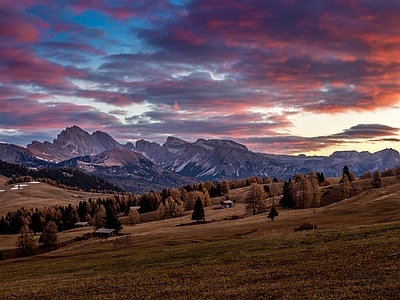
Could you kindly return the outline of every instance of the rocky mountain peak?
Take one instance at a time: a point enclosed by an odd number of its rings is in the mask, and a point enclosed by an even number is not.
[[[92,135],[75,125],[63,130],[52,143],[48,142],[40,143],[42,142],[35,142],[28,145],[28,149],[37,157],[50,161],[60,161],[80,156],[90,156],[98,154],[106,150],[111,150],[111,149],[124,147],[114,140],[111,136],[104,132],[98,131],[94,132]]]
[[[190,144],[189,143],[181,139],[175,137],[169,136],[164,144],[164,146],[169,147],[173,147],[171,148],[182,146],[188,144]]]

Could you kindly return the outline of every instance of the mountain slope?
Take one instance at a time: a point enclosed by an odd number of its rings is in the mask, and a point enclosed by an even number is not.
[[[87,172],[95,170],[104,176],[112,176],[115,184],[119,185],[121,181],[125,181],[123,185],[131,190],[140,190],[144,188],[167,187],[180,183],[209,180],[214,181],[246,178],[253,175],[275,177],[287,179],[298,173],[307,173],[312,170],[316,172],[323,172],[326,177],[340,176],[345,165],[358,176],[367,171],[377,170],[381,171],[398,166],[400,155],[398,151],[391,149],[386,149],[375,153],[351,151],[344,151],[336,152],[329,156],[309,156],[301,155],[297,156],[256,153],[248,150],[245,146],[230,140],[210,139],[212,140],[199,139],[193,143],[174,137],[168,137],[163,145],[141,139],[135,143],[120,144],[105,132],[97,131],[91,134],[76,126],[72,126],[62,131],[53,142],[40,142],[34,141],[25,148],[8,144],[0,144],[0,159],[7,162],[23,164],[32,167],[48,167],[56,163],[67,160],[80,161],[79,167]],[[105,152],[117,149],[134,151],[143,155],[140,159],[133,154],[119,153],[120,157],[113,155],[114,162],[104,157]],[[163,175],[160,169],[150,171],[142,168],[154,168],[153,164],[180,175],[178,179],[168,172]],[[127,180],[122,174],[119,178],[115,173],[124,171],[136,180]],[[138,184],[142,187],[129,187],[133,184]],[[152,176],[152,171],[159,175]]]
[[[142,140],[136,142],[135,149],[144,155],[158,165],[185,176],[196,178],[203,180],[212,180],[244,178],[254,175],[262,176],[279,177],[290,176],[301,171],[298,167],[275,159],[266,157],[264,154],[251,152],[245,146],[229,140],[209,140],[199,139],[195,143],[191,143],[172,137],[168,137],[167,141],[161,146],[157,144]]]
[[[178,187],[198,183],[196,180],[182,176],[164,169],[156,165],[140,154],[129,150],[116,148],[114,149],[105,151],[94,156],[89,156],[77,157],[57,164],[56,167],[66,166],[79,169],[89,173],[103,178],[118,184],[126,190],[135,193],[140,193],[147,192],[151,190],[161,190],[167,188]]]

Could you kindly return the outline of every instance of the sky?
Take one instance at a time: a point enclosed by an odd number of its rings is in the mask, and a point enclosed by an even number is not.
[[[64,128],[76,125],[91,133],[98,130],[106,132],[121,143],[143,139],[163,144],[170,135],[192,142],[198,139],[229,139],[246,145],[250,151],[278,154],[330,155],[335,151],[353,150],[374,152],[387,148],[400,149],[400,0],[340,0],[312,1],[278,0],[230,0],[222,1],[200,0],[112,0],[0,0],[0,141],[25,146],[32,141],[52,141]]]

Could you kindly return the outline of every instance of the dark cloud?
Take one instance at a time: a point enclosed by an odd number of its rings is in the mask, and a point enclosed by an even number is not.
[[[285,136],[280,132],[289,132],[293,125],[288,119],[300,113],[356,113],[393,107],[399,103],[400,87],[398,76],[400,69],[400,3],[396,1],[296,1],[292,0],[250,1],[231,0],[227,1],[193,0],[177,5],[169,1],[108,1],[80,0],[56,2],[47,0],[5,0],[0,2],[0,83],[2,107],[0,107],[0,130],[19,126],[25,130],[36,130],[46,122],[60,128],[79,123],[86,130],[107,128],[116,132],[121,139],[140,137],[159,140],[170,134],[182,137],[231,137],[251,144],[254,149],[265,149],[265,144],[276,150],[280,147],[294,146],[292,152],[327,148],[347,142],[396,140],[399,133],[397,128],[376,124],[359,124],[335,135],[309,138]],[[141,115],[131,110],[131,104],[142,104],[149,110]],[[79,104],[82,98],[93,106]],[[100,112],[97,105],[110,114]],[[274,115],[275,108],[282,112]]]
[[[389,126],[378,124],[359,124],[346,130],[340,133],[333,136],[337,138],[354,139],[369,139],[373,138],[398,135],[400,128],[394,128]]]

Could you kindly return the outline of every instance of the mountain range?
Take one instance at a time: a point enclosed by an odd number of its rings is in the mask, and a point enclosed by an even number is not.
[[[11,144],[0,143],[0,159],[7,162],[21,164],[31,167],[45,167],[49,168],[68,167],[76,168],[108,180],[131,192],[141,192],[188,185],[207,180],[212,181],[240,179],[255,175],[286,179],[298,173],[307,173],[312,170],[316,172],[323,172],[326,177],[341,176],[342,170],[345,165],[358,176],[368,171],[377,170],[381,171],[398,166],[400,159],[400,153],[393,149],[387,149],[373,153],[352,151],[338,151],[329,156],[279,155],[251,152],[246,146],[230,140],[209,139],[211,140],[199,139],[193,143],[169,136],[163,145],[141,139],[135,143],[120,144],[108,134],[101,131],[97,131],[90,134],[77,126],[65,128],[52,142],[44,142],[32,141],[26,148]]]

